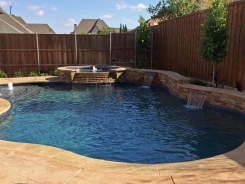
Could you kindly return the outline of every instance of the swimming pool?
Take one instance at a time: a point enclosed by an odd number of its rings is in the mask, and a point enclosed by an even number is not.
[[[8,115],[1,121],[0,130],[0,135],[1,139],[19,142],[25,142],[49,145],[69,150],[82,155],[94,158],[123,162],[146,163],[161,163],[178,162],[205,158],[220,154],[234,149],[243,143],[245,137],[244,133],[245,127],[244,119],[227,112],[211,108],[204,107],[202,110],[191,110],[186,108],[182,102],[175,98],[163,89],[157,88],[144,89],[140,86],[132,85],[97,86],[93,85],[67,85],[63,84],[55,85],[48,85],[15,86],[13,91],[9,91],[3,87],[1,89],[1,97],[9,100],[12,106]]]

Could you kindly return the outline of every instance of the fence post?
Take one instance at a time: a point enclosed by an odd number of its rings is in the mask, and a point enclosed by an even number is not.
[[[112,63],[111,64],[112,58],[112,33],[110,31],[110,49],[109,47],[110,51],[110,67]]]
[[[78,63],[77,56],[78,58],[77,53],[77,40],[76,36],[77,38],[76,33],[74,33],[75,35],[75,64],[77,67]]]
[[[36,32],[36,36],[37,50],[37,54],[38,68],[38,73],[40,76],[40,62],[39,49],[38,35]]]

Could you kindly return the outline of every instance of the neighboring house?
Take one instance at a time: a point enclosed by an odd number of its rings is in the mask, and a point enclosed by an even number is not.
[[[100,30],[98,29],[105,28],[109,28],[107,24],[102,20],[98,19],[82,19],[81,21],[75,29],[74,31],[76,34],[80,34],[84,33],[89,34],[98,34],[96,33]]]
[[[10,26],[5,26],[4,29],[5,30],[0,30],[0,33],[33,33],[32,31],[27,28],[22,24],[15,19],[10,15],[5,12],[5,11],[1,9],[3,8],[0,8],[0,20],[6,24],[4,25],[9,25]],[[15,28],[15,30],[14,30],[11,28]]]
[[[25,34],[27,33],[32,34],[36,33],[41,34],[55,34],[55,33],[50,27],[48,24],[29,24],[25,22],[22,18],[18,16],[12,15],[7,14],[1,7],[0,10],[0,33],[20,33]]]
[[[97,33],[101,28],[105,28],[106,29],[110,27],[102,20],[100,19],[82,19],[80,23],[79,22],[78,26],[73,27],[75,28],[73,32],[72,31],[73,35],[75,31],[76,34],[97,34]],[[115,30],[115,32],[119,31],[121,29],[117,28],[111,28]]]

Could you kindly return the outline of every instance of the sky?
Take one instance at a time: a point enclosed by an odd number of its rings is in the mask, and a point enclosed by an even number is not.
[[[122,0],[79,0],[0,0],[0,7],[6,12],[10,14],[10,6],[11,8],[11,13],[16,16],[20,16],[28,23],[47,23],[53,29],[56,34],[70,34],[74,29],[74,24],[79,24],[82,19],[99,19],[103,20],[110,27],[119,28],[121,23],[122,24],[126,25],[128,29],[133,29],[139,25],[138,20],[140,15],[144,17],[146,21],[152,16],[146,11],[150,4],[155,5],[161,0]]]

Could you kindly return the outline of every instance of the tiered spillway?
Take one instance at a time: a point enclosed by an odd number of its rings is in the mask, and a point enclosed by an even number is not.
[[[127,68],[116,66],[65,66],[67,67],[62,67],[58,68],[59,76],[60,80],[64,82],[82,83],[87,84],[110,84],[115,82],[126,69]]]

